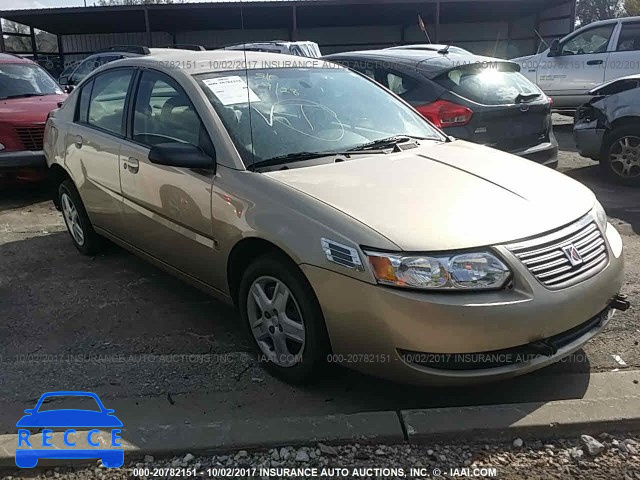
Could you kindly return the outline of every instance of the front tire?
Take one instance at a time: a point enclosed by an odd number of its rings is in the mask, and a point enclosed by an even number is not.
[[[58,199],[59,203],[67,229],[76,248],[85,255],[92,256],[99,252],[102,247],[102,241],[93,228],[79,194],[72,181],[69,178],[60,184],[58,190]]]
[[[601,166],[610,178],[619,183],[632,186],[640,186],[640,126],[632,125],[628,125],[613,130],[608,136],[604,143],[601,156]]]
[[[253,345],[259,356],[260,363],[275,376],[293,384],[305,384],[318,380],[326,366],[329,344],[325,323],[320,306],[311,286],[304,275],[294,263],[282,255],[268,254],[258,258],[245,271],[240,284],[238,302],[242,320],[249,333]]]

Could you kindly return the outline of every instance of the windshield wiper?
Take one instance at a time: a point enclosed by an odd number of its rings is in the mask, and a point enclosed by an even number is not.
[[[24,94],[19,94],[9,95],[2,98],[4,99],[25,98],[30,97],[51,95],[52,94],[43,93],[22,93]]]
[[[516,97],[515,102],[517,104],[523,102],[527,102],[527,101],[535,99],[541,96],[541,94],[539,93],[534,93],[530,94],[520,94]]]
[[[351,150],[345,151],[308,152],[303,152],[291,153],[256,162],[250,165],[247,169],[254,171],[258,168],[260,168],[272,166],[319,158],[337,156],[346,156],[355,155],[361,153]],[[383,154],[387,152],[380,150],[368,150],[362,153],[371,154],[378,153]]]

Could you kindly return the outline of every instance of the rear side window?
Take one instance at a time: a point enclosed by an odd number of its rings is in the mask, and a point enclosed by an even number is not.
[[[123,123],[125,104],[126,98],[133,71],[128,69],[126,70],[115,70],[99,75],[93,82],[93,87],[89,104],[88,121],[87,123],[94,126],[118,135],[122,135],[123,131]]]
[[[93,81],[91,81],[83,86],[79,94],[76,121],[83,123],[88,123],[88,111],[92,88],[93,88]]]
[[[518,72],[512,71],[502,71],[494,66],[489,66],[485,68],[471,69],[465,68],[452,70],[435,79],[438,84],[451,91],[473,102],[485,105],[502,105],[518,103],[517,99],[519,95],[528,96],[537,94],[541,96],[541,92],[537,87]]]
[[[636,51],[640,50],[640,23],[623,23],[621,32],[617,47],[617,51]]]
[[[384,71],[382,80],[384,85],[391,91],[396,94],[400,96],[410,91],[414,87],[414,82],[406,76],[391,72]]]

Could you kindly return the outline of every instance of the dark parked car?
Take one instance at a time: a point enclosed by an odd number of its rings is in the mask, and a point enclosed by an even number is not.
[[[595,97],[577,110],[575,119],[574,136],[579,151],[581,155],[598,161],[608,175],[620,183],[640,186],[640,75],[632,75],[603,84],[589,93]]]
[[[70,71],[66,67],[57,81],[64,86],[76,86],[92,71],[105,64],[116,60],[143,55],[147,55],[151,52],[147,47],[141,46],[113,46],[98,52],[86,58]]]
[[[329,55],[324,58],[347,66],[377,81],[412,105],[426,118],[449,135],[512,153],[551,167],[557,167],[558,145],[552,130],[551,110],[552,102],[539,88],[519,73],[520,66],[512,62],[469,54],[443,53],[437,51],[386,49],[369,51],[351,52]]]

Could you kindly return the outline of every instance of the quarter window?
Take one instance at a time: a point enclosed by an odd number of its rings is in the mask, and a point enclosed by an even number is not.
[[[606,53],[610,38],[616,25],[615,22],[611,24],[595,27],[581,33],[571,39],[562,46],[561,55],[578,55],[589,54]]]
[[[636,51],[640,50],[640,23],[623,23],[621,32],[617,47],[617,51]]]
[[[78,107],[76,121],[83,123],[88,123],[88,112],[92,89],[93,85],[93,81],[90,81],[82,87],[82,89],[79,93]]]
[[[389,72],[385,72],[383,78],[385,86],[391,91],[396,94],[401,96],[409,91],[413,86],[413,82],[409,78],[393,73]]]
[[[136,98],[133,125],[133,141],[151,146],[161,143],[173,142],[177,141],[200,146],[201,135],[206,133],[192,103],[184,92],[175,82],[164,75],[146,70],[142,75]]]
[[[87,123],[91,125],[105,130],[118,135],[122,135],[125,104],[127,93],[133,72],[132,70],[114,70],[97,76],[93,81],[93,87],[89,106],[88,119]]]

